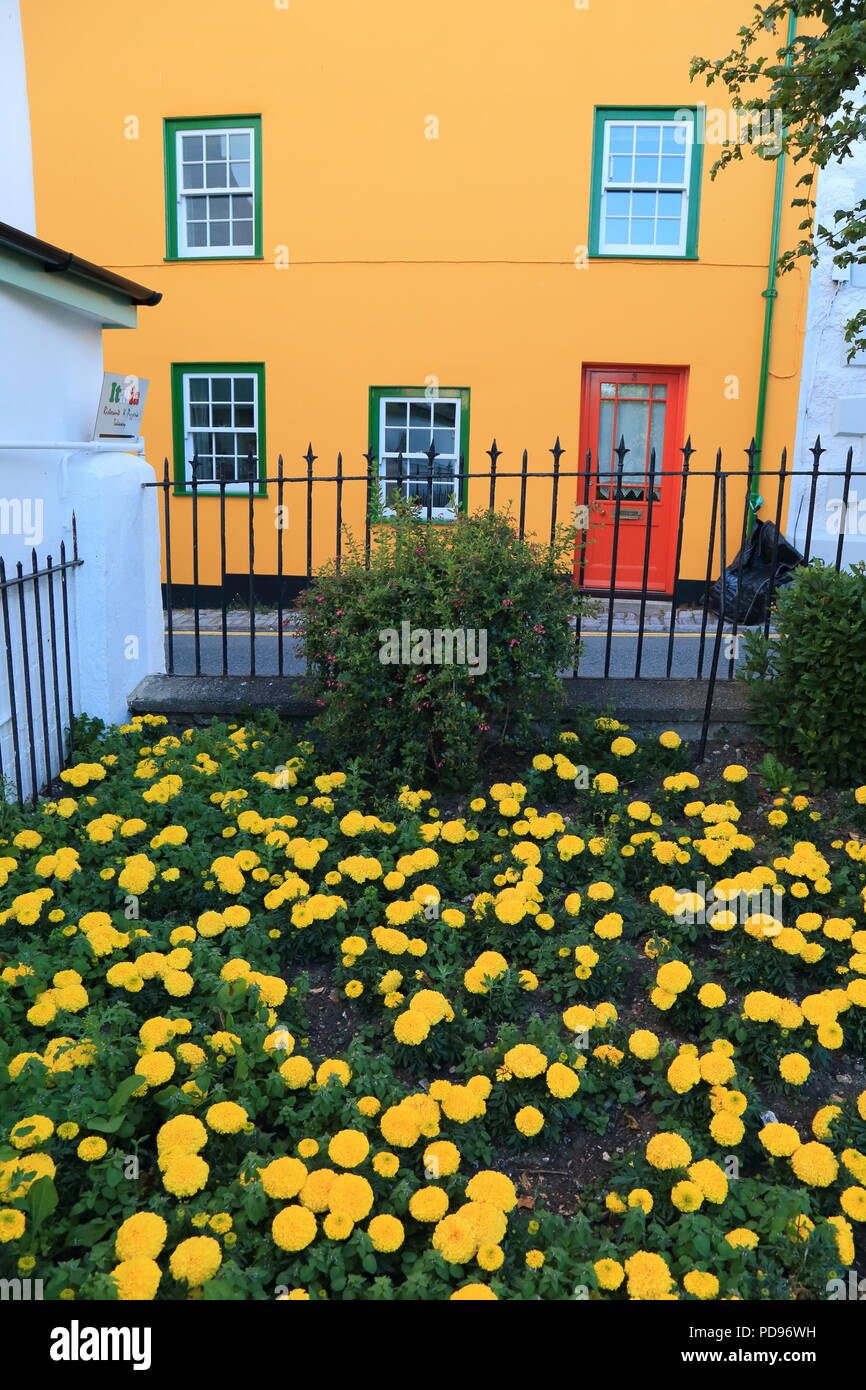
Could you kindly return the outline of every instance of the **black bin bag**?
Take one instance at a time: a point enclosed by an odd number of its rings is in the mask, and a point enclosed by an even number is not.
[[[713,583],[708,592],[708,608],[716,614],[723,612],[725,620],[743,626],[764,624],[769,614],[775,590],[791,582],[795,568],[804,563],[804,557],[789,543],[772,522],[757,520],[742,550],[726,568],[721,578]]]

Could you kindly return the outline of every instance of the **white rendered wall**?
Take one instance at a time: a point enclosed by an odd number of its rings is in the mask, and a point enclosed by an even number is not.
[[[115,723],[127,717],[126,696],[144,675],[164,670],[157,491],[141,486],[155,476],[143,458],[123,452],[10,450],[1,446],[11,441],[87,441],[92,434],[103,370],[100,320],[8,286],[0,285],[0,548],[9,578],[19,560],[29,571],[34,548],[41,566],[49,554],[58,562],[61,540],[72,555],[72,514],[76,516],[81,567],[68,576],[68,590],[74,709]],[[44,782],[45,743],[36,641],[32,584],[25,589],[37,786]],[[15,781],[7,651],[0,624],[0,751],[6,780]],[[24,666],[17,592],[11,590],[9,618],[19,730],[24,728]],[[40,584],[48,690],[49,744],[56,764],[56,737],[47,612],[47,580]],[[58,631],[57,649],[64,723],[66,710],[65,649]],[[27,749],[20,768],[25,794],[34,782]],[[54,580],[59,620],[59,580]]]
[[[849,282],[835,279],[832,255],[826,251],[811,275],[794,466],[799,470],[812,468],[810,449],[818,434],[827,452],[823,455],[815,502],[811,554],[831,563],[835,561],[839,532],[843,479],[828,474],[843,469],[849,447],[853,448],[853,468],[866,468],[866,353],[849,365],[844,334],[845,323],[866,304],[866,266],[852,266]],[[866,197],[866,142],[856,144],[849,159],[831,164],[819,173],[816,226],[834,227],[833,213]],[[866,478],[851,481],[843,554],[844,563],[866,560]],[[808,516],[810,479],[793,479],[787,535],[802,551]],[[866,102],[866,83],[859,90],[859,99]]]
[[[3,133],[2,177],[0,199],[0,220],[35,235],[35,215],[29,116],[23,43],[18,0],[0,0],[0,129]]]

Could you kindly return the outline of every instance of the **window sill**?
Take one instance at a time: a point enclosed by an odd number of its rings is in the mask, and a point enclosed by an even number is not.
[[[250,494],[248,486],[233,484],[226,484],[225,493],[226,500],[234,499],[249,501]],[[222,492],[219,486],[201,485],[196,489],[195,495],[199,498],[206,497],[221,498]],[[192,488],[175,484],[172,489],[174,497],[192,499],[194,494]],[[267,485],[258,484],[254,487],[252,495],[254,500],[267,498],[268,494]]]
[[[651,253],[644,255],[633,253],[605,253],[594,251],[589,253],[589,260],[600,261],[610,260],[615,261],[631,261],[637,263],[647,262],[662,263],[698,262],[700,258],[697,254],[667,255]]]
[[[264,256],[259,253],[249,254],[238,253],[216,256],[164,256],[163,262],[167,264],[178,264],[193,263],[197,264],[218,263],[229,261],[243,261],[264,262]]]

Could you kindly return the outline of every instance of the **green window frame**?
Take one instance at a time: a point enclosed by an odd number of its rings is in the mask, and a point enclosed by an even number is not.
[[[256,436],[253,497],[265,497],[267,493],[265,388],[265,364],[261,362],[232,363],[209,362],[205,363],[174,363],[171,367],[172,422],[174,470],[174,495],[192,496],[192,460],[203,440],[195,435],[210,437],[204,455],[204,474],[196,487],[197,496],[221,495],[221,473],[226,496],[250,497],[249,476],[243,476],[244,445],[250,435]]]
[[[642,107],[595,107],[590,208],[589,256],[607,259],[697,260],[703,159],[703,107]],[[655,142],[654,127],[660,134]]]
[[[468,501],[468,480],[465,474],[469,464],[470,388],[443,388],[392,386],[378,386],[369,388],[369,420],[368,435],[371,458],[371,515],[376,521],[387,521],[394,516],[389,501],[389,483],[393,484],[399,470],[399,454],[403,452],[404,472],[404,497],[416,496],[420,502],[422,519],[427,520],[427,458],[423,457],[432,442],[437,449],[434,471],[432,524],[449,524],[457,513],[466,512]],[[456,508],[446,505],[442,488],[448,477],[454,484],[450,496],[456,499]],[[416,491],[410,491],[413,473],[419,480]],[[437,468],[439,454],[444,462]],[[462,461],[463,477],[458,477]]]
[[[164,128],[166,219],[166,260],[229,260],[262,258],[262,155],[261,116],[255,115],[219,117],[165,119]],[[223,135],[223,155],[208,147],[208,137],[212,141]],[[189,152],[189,162],[179,158],[180,152]]]

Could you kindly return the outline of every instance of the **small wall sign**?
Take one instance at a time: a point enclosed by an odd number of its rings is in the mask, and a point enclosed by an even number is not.
[[[93,436],[94,440],[110,438],[136,438],[140,435],[143,410],[149,382],[136,376],[111,373],[104,373],[103,382]]]

